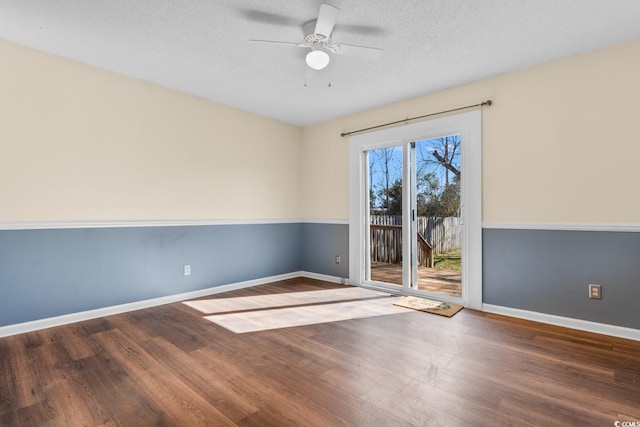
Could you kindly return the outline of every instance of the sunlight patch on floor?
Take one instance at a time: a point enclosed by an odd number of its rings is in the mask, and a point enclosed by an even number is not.
[[[206,319],[236,333],[243,333],[323,323],[385,315],[401,313],[405,313],[412,310],[392,305],[399,299],[396,297],[383,298],[295,307],[244,312],[209,316],[205,316]]]
[[[224,313],[242,311],[263,309],[321,303],[344,301],[359,299],[388,296],[389,294],[356,287],[347,287],[343,289],[330,289],[315,291],[307,291],[243,297],[225,298],[220,298],[186,301],[183,303],[205,314]]]

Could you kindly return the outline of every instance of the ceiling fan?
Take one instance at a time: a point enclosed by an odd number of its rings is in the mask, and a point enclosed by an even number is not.
[[[382,55],[383,49],[371,47],[334,43],[331,36],[340,10],[334,6],[322,4],[319,11],[318,18],[308,22],[303,25],[304,42],[300,43],[279,41],[263,40],[250,40],[251,42],[275,44],[309,49],[305,59],[307,65],[314,70],[322,70],[330,63],[330,54],[348,55],[365,59],[379,59]]]

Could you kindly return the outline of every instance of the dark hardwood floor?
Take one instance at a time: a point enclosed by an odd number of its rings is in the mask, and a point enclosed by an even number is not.
[[[0,426],[194,426],[198,425],[281,426],[483,426],[505,425],[568,426],[613,426],[615,421],[640,421],[640,343],[473,311],[466,309],[451,318],[416,312],[236,335],[202,318],[201,314],[181,303],[173,304],[0,339]],[[338,286],[308,279],[296,279],[219,295],[214,298],[330,288]]]

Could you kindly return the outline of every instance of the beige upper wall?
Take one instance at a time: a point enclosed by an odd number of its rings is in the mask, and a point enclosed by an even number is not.
[[[301,132],[299,128],[43,53],[0,40],[0,114],[2,118],[0,129],[0,201],[0,222],[59,221],[280,219],[299,217],[299,165]]]
[[[483,220],[489,222],[573,222],[640,223],[640,203],[633,197],[640,173],[635,163],[640,154],[640,126],[638,100],[640,96],[640,41],[635,41],[421,97],[302,129],[12,44],[0,40],[0,111],[3,121],[0,131],[0,201],[0,222],[44,221],[273,219],[296,218],[342,220],[348,218],[348,140],[340,137],[340,132],[489,99],[496,103],[483,112]]]
[[[483,111],[483,222],[618,223],[640,223],[640,199],[634,196],[639,181],[640,135],[640,40],[627,43],[527,69],[305,128],[303,132],[301,197],[303,217],[318,219],[348,219],[348,139],[340,137],[340,133],[385,122],[475,103],[491,98],[495,104]]]

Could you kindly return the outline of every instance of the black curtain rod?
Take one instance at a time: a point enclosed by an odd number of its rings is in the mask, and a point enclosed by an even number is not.
[[[386,123],[374,126],[353,131],[341,133],[341,137],[349,136],[355,134],[369,131],[380,128],[408,122],[411,121],[426,118],[432,116],[439,115],[471,108],[487,106],[492,106],[492,100],[488,100],[480,103],[466,106],[443,111],[413,117],[391,122]]]

